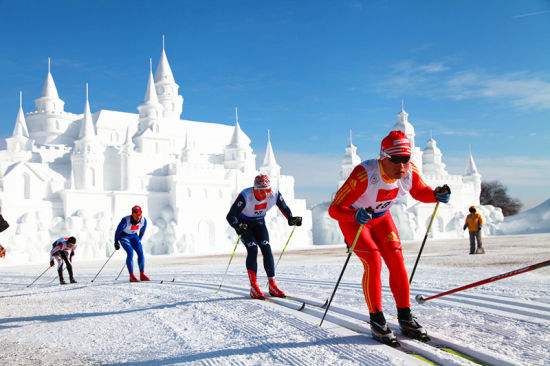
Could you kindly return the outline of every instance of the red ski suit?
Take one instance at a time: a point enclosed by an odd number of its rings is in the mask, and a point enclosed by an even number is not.
[[[400,239],[389,209],[392,203],[397,199],[399,194],[404,194],[408,191],[416,200],[427,203],[436,202],[434,191],[422,179],[416,167],[411,162],[407,174],[399,180],[393,180],[388,178],[383,171],[382,166],[379,160],[370,160],[356,166],[346,181],[338,191],[328,211],[330,216],[338,221],[348,247],[352,245],[359,226],[355,219],[355,211],[360,207],[365,207],[365,202],[370,202],[370,207],[375,210],[374,218],[365,224],[354,250],[355,254],[359,257],[364,267],[362,285],[366,302],[371,313],[382,311],[381,276],[381,257],[389,269],[389,281],[391,290],[398,308],[410,308],[408,275],[404,263]],[[373,176],[369,177],[368,170]]]

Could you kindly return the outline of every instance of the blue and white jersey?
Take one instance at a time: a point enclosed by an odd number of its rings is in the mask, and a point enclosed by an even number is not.
[[[287,219],[292,216],[292,213],[286,204],[280,192],[275,191],[268,197],[261,201],[256,199],[253,192],[253,188],[251,187],[245,189],[240,193],[227,214],[226,218],[230,225],[235,228],[242,222],[255,221],[259,221],[263,220],[266,214],[272,207],[276,205]]]
[[[137,235],[140,239],[143,237],[147,224],[145,217],[141,217],[139,222],[135,223],[132,223],[132,216],[130,215],[123,218],[122,219],[117,228],[115,235],[115,241],[118,241],[121,237],[131,235]]]
[[[279,194],[277,191],[272,192],[272,194],[265,199],[261,201],[257,200],[253,192],[253,188],[250,187],[243,190],[240,194],[244,199],[245,204],[240,214],[247,219],[255,219],[264,218],[268,210],[270,210],[277,202],[277,198]]]

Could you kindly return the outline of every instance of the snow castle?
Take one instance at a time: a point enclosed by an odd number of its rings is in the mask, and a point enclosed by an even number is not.
[[[440,238],[458,238],[467,235],[462,228],[470,206],[476,206],[486,222],[483,228],[484,234],[491,234],[495,233],[497,225],[503,221],[502,211],[498,208],[480,205],[481,175],[478,171],[473,157],[470,151],[464,175],[449,174],[443,161],[443,155],[435,139],[431,138],[427,141],[426,147],[422,151],[415,143],[415,130],[402,105],[396,121],[391,130],[399,130],[404,132],[411,141],[413,146],[411,160],[419,169],[426,183],[432,187],[448,184],[452,192],[450,202],[446,204],[441,204],[431,230],[430,236]],[[421,203],[413,199],[410,195],[406,195],[392,206],[391,211],[402,240],[421,240],[424,235],[434,209],[434,205]],[[329,217],[327,210],[331,202],[324,202],[312,207],[313,221],[313,239],[315,244],[332,244],[343,243],[343,237],[336,221]],[[357,147],[353,145],[351,133],[341,165],[337,189],[343,184],[356,165],[360,164],[362,160],[357,153]]]
[[[81,115],[64,111],[64,102],[59,96],[48,61],[48,69],[40,97],[35,100],[35,111],[25,114],[20,103],[12,136],[6,139],[6,150],[0,151],[0,196],[2,213],[11,226],[0,238],[9,253],[8,260],[18,262],[47,261],[51,242],[59,236],[70,234],[78,237],[78,257],[87,259],[102,258],[113,250],[113,233],[122,216],[129,215],[132,205],[141,205],[149,222],[144,241],[145,251],[151,254],[202,254],[228,252],[235,234],[225,220],[228,209],[241,190],[252,185],[254,176],[260,171],[269,175],[274,186],[279,189],[295,215],[304,216],[303,226],[293,234],[294,247],[312,245],[312,229],[311,211],[307,210],[305,201],[294,196],[294,177],[283,175],[275,157],[269,136],[264,160],[258,171],[250,139],[240,128],[237,112],[234,126],[181,119],[184,101],[174,77],[163,45],[155,75],[150,64],[144,100],[137,106],[138,114],[103,109],[91,113],[86,84],[86,101]],[[285,219],[275,208],[266,216],[274,249],[280,249],[290,231]]]

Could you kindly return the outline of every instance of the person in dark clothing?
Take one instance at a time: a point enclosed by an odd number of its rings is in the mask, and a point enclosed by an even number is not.
[[[58,239],[52,244],[52,248],[50,254],[50,267],[54,266],[54,260],[57,261],[57,267],[60,284],[64,285],[66,283],[63,276],[63,265],[66,265],[69,276],[70,283],[76,283],[73,274],[72,259],[75,253],[76,245],[76,238],[72,236],[70,237],[63,237]]]
[[[293,216],[291,210],[286,204],[280,192],[272,190],[268,175],[257,175],[254,181],[254,186],[244,189],[239,195],[231,207],[226,219],[240,237],[247,250],[246,266],[251,286],[250,295],[252,299],[265,299],[265,295],[257,284],[257,255],[259,246],[263,256],[263,265],[269,280],[269,292],[272,296],[281,297],[286,297],[285,293],[279,288],[275,280],[275,269],[273,256],[270,245],[268,232],[265,221],[266,212],[276,205],[287,220],[289,226],[301,226],[302,218],[298,216]]]

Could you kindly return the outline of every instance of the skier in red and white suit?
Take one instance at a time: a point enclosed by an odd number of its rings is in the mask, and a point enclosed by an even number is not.
[[[441,202],[449,202],[450,190],[446,185],[433,190],[422,179],[416,166],[410,161],[411,151],[411,143],[402,131],[391,131],[382,141],[379,159],[367,160],[356,166],[346,181],[338,191],[329,209],[329,215],[338,221],[347,245],[351,246],[360,225],[364,224],[354,251],[365,267],[362,282],[365,299],[369,309],[373,336],[386,343],[396,338],[387,326],[382,310],[381,281],[381,258],[389,269],[390,287],[397,306],[399,322],[403,333],[418,338],[427,338],[427,334],[411,315],[410,308],[408,275],[405,267],[399,235],[389,210],[395,200],[409,192],[413,198],[424,203]]]

